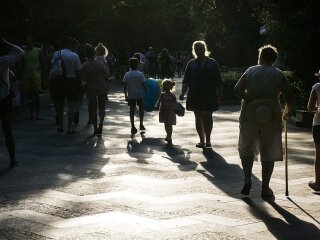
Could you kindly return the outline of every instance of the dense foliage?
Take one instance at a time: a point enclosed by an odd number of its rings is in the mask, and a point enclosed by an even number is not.
[[[61,47],[68,36],[75,36],[82,42],[104,42],[111,50],[125,48],[131,51],[147,51],[148,46],[153,46],[159,49],[166,47],[172,52],[182,50],[190,51],[192,42],[197,39],[205,39],[212,53],[213,57],[217,58],[221,66],[247,66],[257,63],[257,48],[266,43],[272,43],[284,54],[287,65],[293,71],[303,80],[305,89],[309,89],[311,84],[316,80],[313,75],[318,69],[320,65],[320,0],[293,1],[289,0],[150,0],[31,0],[11,0],[9,1],[1,1],[0,8],[2,19],[0,23],[0,34],[5,36],[14,41],[21,41],[27,35],[32,35],[39,41]],[[259,28],[265,24],[267,28],[267,35],[259,35]]]

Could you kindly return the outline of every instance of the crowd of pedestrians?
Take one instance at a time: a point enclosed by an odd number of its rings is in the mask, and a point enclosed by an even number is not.
[[[209,57],[210,53],[204,41],[195,41],[192,46],[192,58],[179,51],[174,58],[165,47],[158,55],[151,46],[146,54],[137,52],[130,56],[125,49],[122,49],[121,62],[117,70],[124,90],[124,96],[129,108],[129,115],[131,126],[131,134],[136,134],[138,130],[135,125],[135,113],[137,105],[139,109],[139,129],[145,132],[143,91],[147,91],[146,78],[152,77],[164,79],[162,83],[162,91],[155,106],[155,110],[159,110],[159,122],[164,124],[166,134],[165,141],[172,145],[173,125],[176,125],[176,118],[175,109],[177,101],[172,91],[175,84],[173,80],[177,71],[179,77],[184,73],[179,98],[183,102],[187,93],[186,109],[193,112],[195,117],[195,127],[199,137],[199,142],[194,146],[202,149],[211,148],[211,135],[213,124],[212,114],[219,109],[219,104],[223,99],[223,86],[219,66],[216,60]],[[241,77],[235,86],[235,93],[242,101],[239,122],[240,130],[238,148],[244,175],[244,183],[241,191],[242,195],[249,195],[252,184],[251,179],[253,162],[259,154],[262,166],[262,197],[273,197],[273,192],[269,185],[273,170],[275,161],[282,161],[282,120],[290,118],[292,112],[293,96],[286,78],[282,71],[273,66],[278,54],[276,48],[270,45],[259,48],[258,64],[247,69]],[[63,117],[65,101],[67,99],[68,117],[66,134],[75,134],[74,126],[79,123],[79,111],[84,95],[88,101],[88,123],[93,125],[93,134],[98,136],[102,134],[111,74],[114,72],[117,57],[108,57],[108,50],[101,42],[96,46],[87,43],[79,49],[79,42],[74,38],[69,38],[64,49],[53,52],[50,62],[52,69],[50,73],[55,72],[54,77],[49,77],[48,84],[52,101],[56,112],[57,133],[65,132]],[[41,49],[34,46],[32,38],[28,37],[26,41],[25,50],[8,42],[4,38],[0,38],[0,115],[2,127],[11,161],[11,167],[16,166],[14,138],[12,132],[13,99],[17,98],[12,95],[15,91],[15,79],[21,79],[21,87],[25,95],[31,119],[41,120],[39,95],[41,91],[42,68],[46,60]],[[316,181],[310,182],[309,186],[316,191],[320,191],[319,168],[319,117],[316,113],[313,130],[316,152],[315,171]],[[308,108],[313,111],[318,105],[320,88],[317,83],[313,88],[310,97]],[[279,98],[281,94],[285,98],[286,106],[282,116]],[[9,67],[16,71],[16,75],[10,71]],[[16,68],[11,67],[18,63]]]

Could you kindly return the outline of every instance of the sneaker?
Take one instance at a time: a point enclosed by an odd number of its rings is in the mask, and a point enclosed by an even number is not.
[[[131,130],[131,134],[136,134],[137,133],[137,129],[134,127],[132,127]]]
[[[145,125],[140,125],[140,130],[146,130],[144,126]]]
[[[165,138],[165,140],[168,144],[172,144],[172,139],[170,138]]]

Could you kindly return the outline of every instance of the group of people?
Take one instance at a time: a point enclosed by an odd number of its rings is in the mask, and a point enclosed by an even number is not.
[[[274,162],[283,160],[282,139],[282,120],[290,119],[293,106],[293,96],[287,80],[282,71],[273,66],[277,56],[277,49],[270,45],[259,48],[258,64],[247,69],[236,84],[234,89],[237,96],[242,99],[239,121],[240,130],[238,148],[244,175],[244,183],[241,191],[242,195],[249,195],[252,185],[252,171],[253,163],[259,153],[262,166],[262,185],[261,196],[266,198],[273,197],[273,192],[269,185],[274,167]],[[53,65],[60,65],[63,73],[61,77],[55,78],[52,88],[52,96],[57,112],[58,132],[63,131],[63,100],[67,97],[68,105],[68,133],[73,133],[72,123],[82,89],[85,89],[89,102],[89,121],[93,121],[94,129],[94,134],[101,134],[103,124],[109,72],[105,59],[108,50],[101,44],[95,47],[87,44],[85,48],[87,59],[82,65],[79,56],[73,51],[77,44],[76,39],[69,39],[67,48],[55,52],[52,61]],[[212,114],[219,109],[219,104],[223,99],[223,84],[218,63],[210,56],[205,41],[194,41],[192,48],[194,58],[189,61],[186,67],[179,99],[184,100],[187,93],[186,109],[194,112],[195,120],[195,127],[199,137],[199,141],[195,146],[199,148],[212,148],[211,135],[213,124]],[[9,43],[2,37],[0,45],[0,77],[0,116],[12,167],[16,165],[11,119],[12,107],[9,79],[9,66],[21,59],[25,53],[22,49]],[[130,109],[131,134],[138,133],[134,123],[134,115],[137,105],[139,108],[140,130],[144,131],[145,127],[143,123],[144,112],[143,107],[143,91],[146,91],[145,78],[144,74],[138,70],[140,61],[136,55],[129,59],[130,70],[124,74],[122,81],[124,85],[124,95]],[[176,84],[172,79],[165,79],[162,84],[162,92],[154,108],[159,110],[159,122],[164,124],[166,135],[165,140],[171,145],[173,128],[176,123],[175,104],[177,100],[175,96],[171,91]],[[313,133],[316,150],[315,173],[315,181],[310,182],[309,186],[316,191],[320,191],[320,170],[319,166],[320,146],[320,116],[317,110],[314,120]],[[320,99],[320,86],[318,82],[312,89],[308,106],[309,110],[316,110]],[[285,109],[281,117],[281,108],[279,98],[282,93],[286,103]],[[99,125],[97,121],[97,107],[99,111]],[[320,77],[320,72],[316,75]]]

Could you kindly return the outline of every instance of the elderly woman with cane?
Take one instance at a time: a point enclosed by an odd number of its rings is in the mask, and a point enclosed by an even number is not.
[[[247,69],[235,86],[235,94],[242,99],[241,110],[239,119],[240,125],[240,130],[238,148],[244,174],[244,185],[241,191],[242,195],[249,195],[252,184],[251,178],[252,172],[253,162],[257,157],[259,153],[262,166],[262,186],[261,197],[273,197],[274,195],[269,185],[274,166],[274,161],[283,161],[282,140],[282,128],[281,109],[279,101],[280,93],[284,96],[286,103],[286,107],[282,117],[285,119],[290,119],[293,97],[286,78],[282,71],[274,67],[273,64],[277,57],[277,49],[270,45],[259,48],[258,64]]]
[[[0,118],[5,139],[11,162],[10,164],[10,168],[15,167],[17,164],[15,156],[15,141],[12,132],[12,123],[13,101],[10,92],[9,70],[9,66],[19,61],[24,55],[24,51],[20,48],[10,43],[3,38],[0,38]]]

